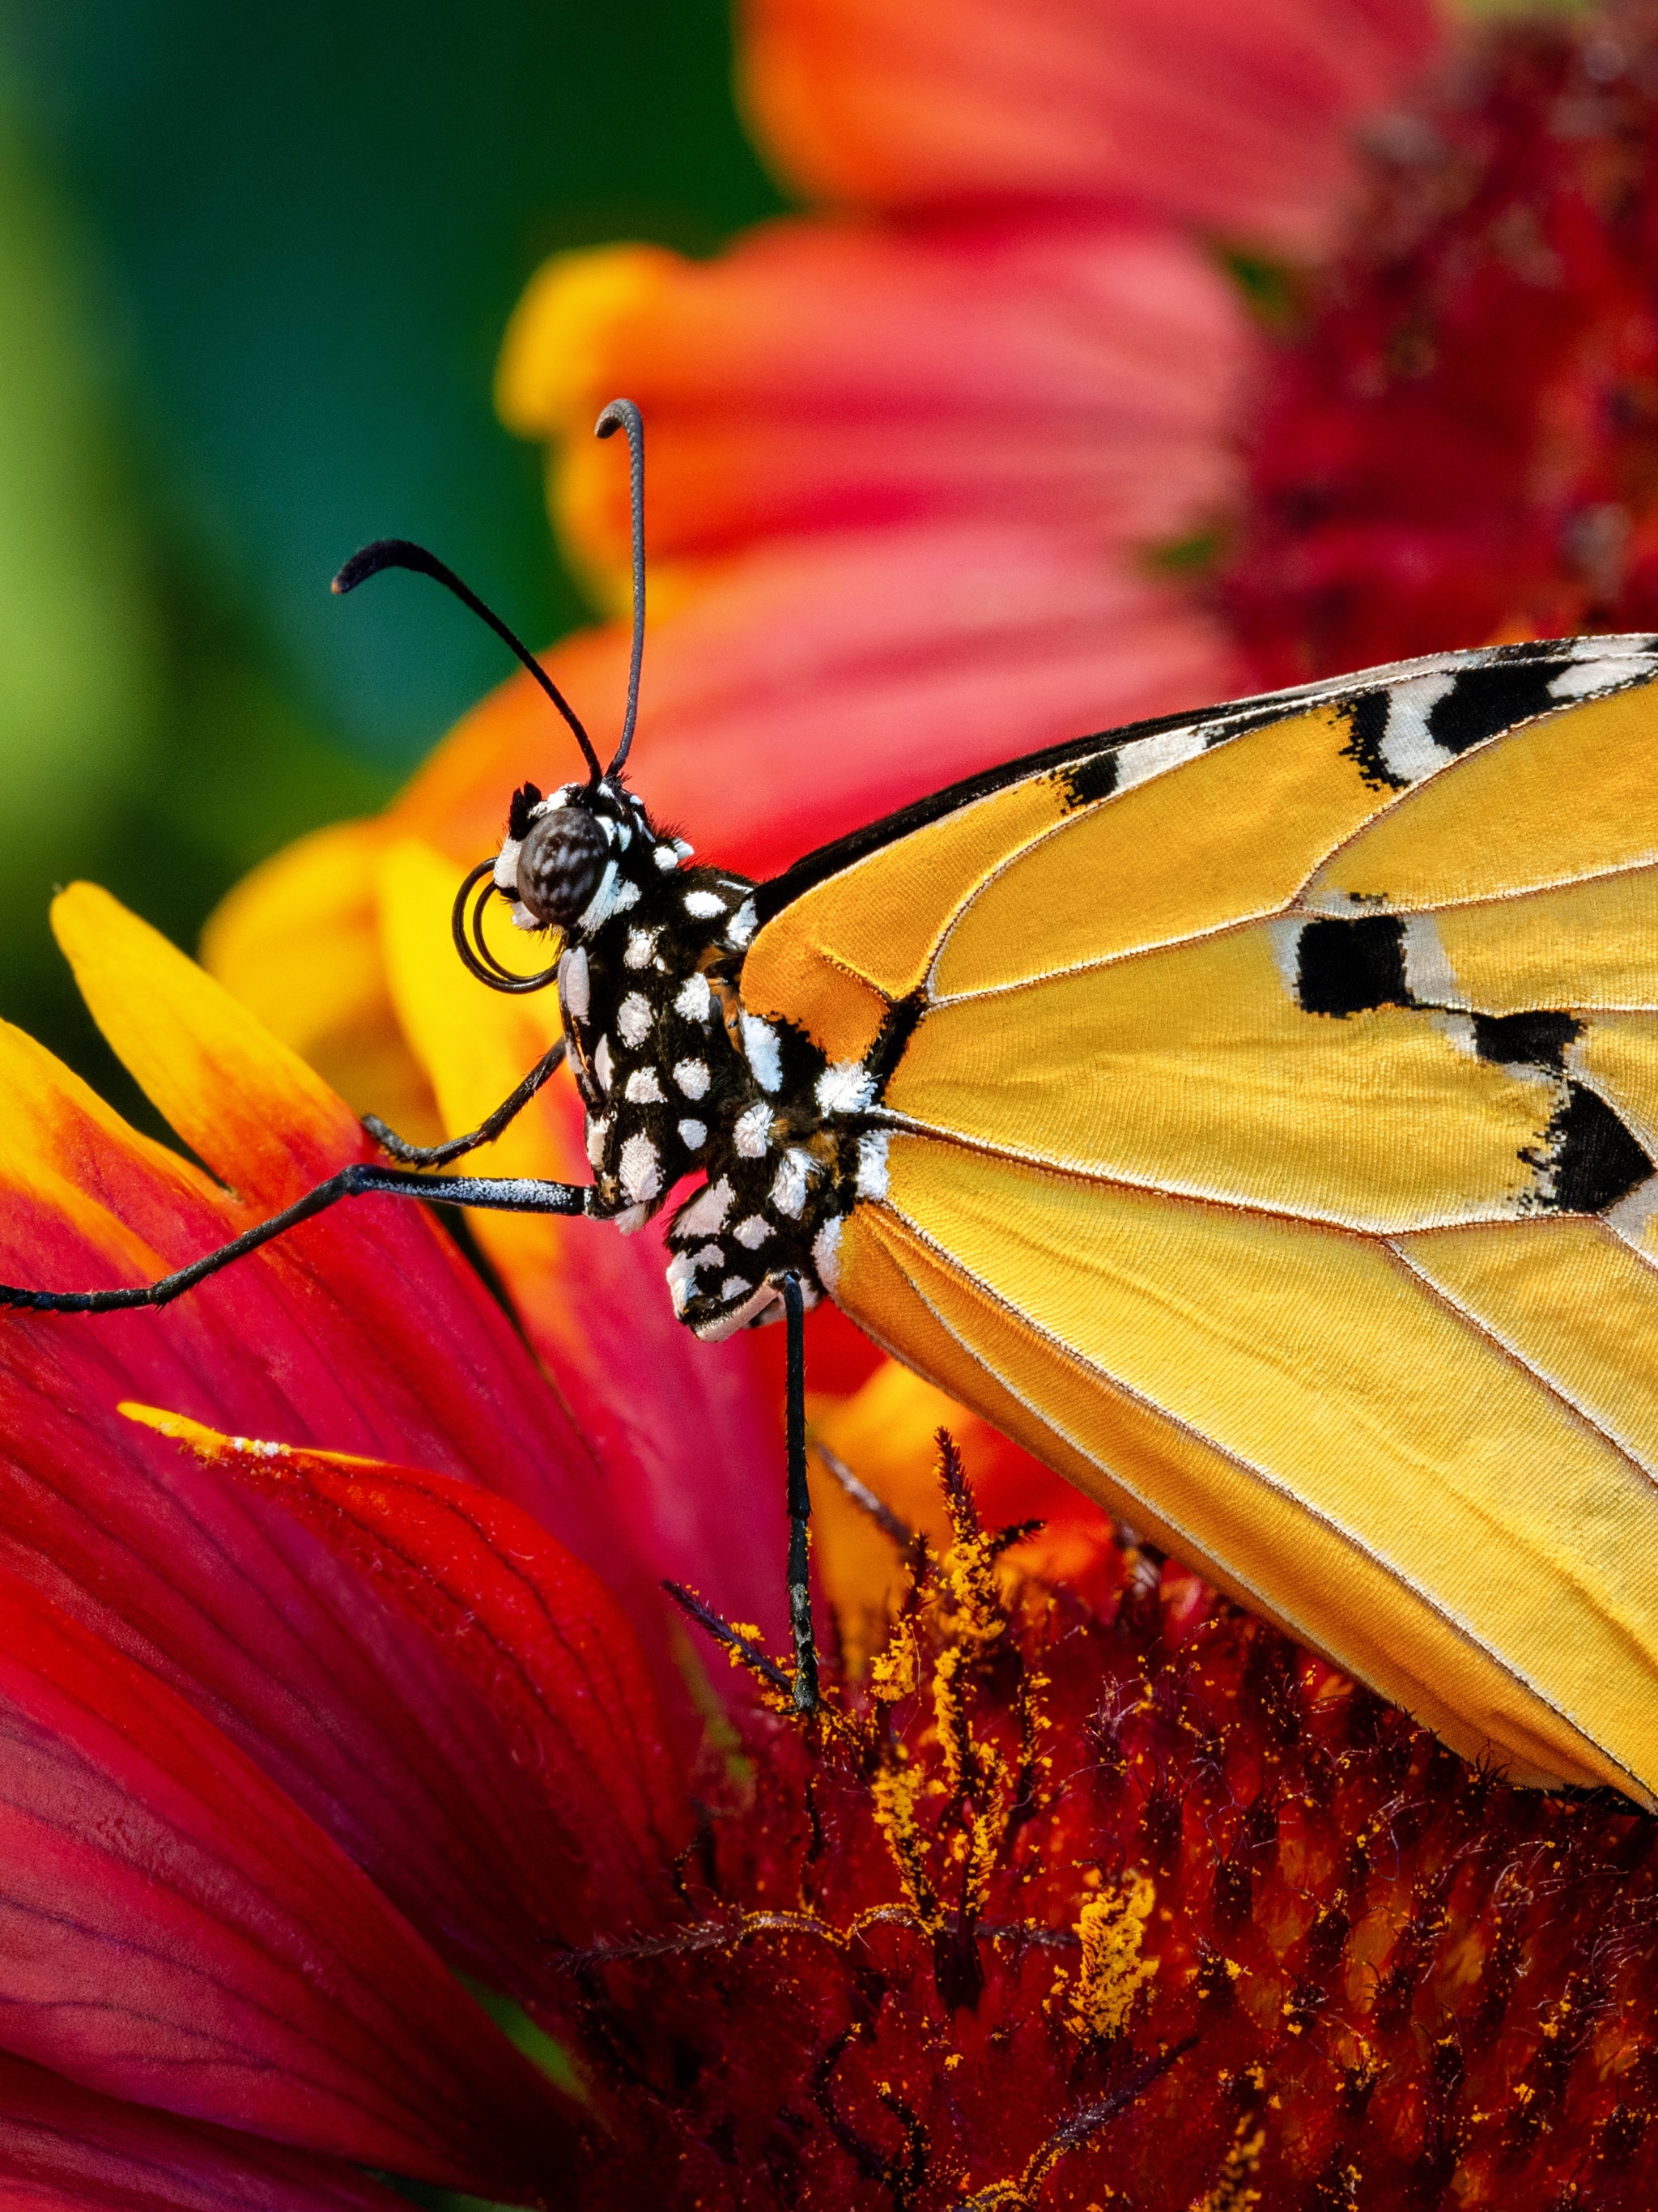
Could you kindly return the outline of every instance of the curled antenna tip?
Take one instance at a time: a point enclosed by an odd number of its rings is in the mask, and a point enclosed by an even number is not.
[[[600,439],[608,439],[619,428],[632,428],[640,425],[641,417],[636,404],[629,399],[619,397],[608,404],[600,414],[595,426],[595,435]]]
[[[412,567],[429,572],[433,557],[410,542],[401,538],[382,538],[363,546],[347,560],[332,580],[330,588],[334,594],[344,596],[367,580],[390,567]]]

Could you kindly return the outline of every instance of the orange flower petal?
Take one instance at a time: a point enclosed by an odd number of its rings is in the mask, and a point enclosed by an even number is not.
[[[629,550],[627,471],[591,434],[596,411],[617,390],[642,407],[649,441],[648,538],[654,558],[706,557],[762,535],[952,518],[1029,520],[1086,532],[1113,546],[1173,538],[1217,511],[1233,489],[1226,431],[1233,388],[1253,346],[1236,295],[1211,260],[1170,231],[1137,222],[1074,216],[944,225],[900,233],[823,222],[781,222],[752,234],[713,264],[635,247],[561,257],[534,280],[507,332],[498,382],[502,415],[518,430],[569,441],[555,472],[555,508],[566,540],[586,565],[624,579]]]
[[[209,921],[201,945],[202,964],[272,1032],[306,1060],[359,1113],[373,1110],[415,1142],[433,1142],[440,1133],[435,1105],[423,1073],[407,1048],[387,994],[374,888],[374,866],[387,834],[380,821],[344,823],[304,837],[252,872],[228,895]]]
[[[750,122],[780,171],[811,195],[887,208],[973,204],[997,198],[1106,201],[1145,208],[1296,256],[1318,252],[1339,220],[1349,176],[1347,138],[1358,118],[1381,110],[1431,56],[1441,18],[1429,0],[744,0],[740,67]]]
[[[58,896],[52,908],[52,924],[94,1018],[135,1079],[185,1142],[244,1195],[271,1208],[292,1201],[320,1178],[363,1152],[364,1136],[349,1109],[299,1057],[276,1041],[236,1000],[167,941],[95,886],[79,883]]]

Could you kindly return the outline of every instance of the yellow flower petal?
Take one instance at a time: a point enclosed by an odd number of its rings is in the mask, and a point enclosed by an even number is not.
[[[604,385],[609,372],[610,334],[614,324],[644,302],[683,265],[679,257],[660,247],[619,245],[557,255],[543,264],[531,279],[509,323],[497,371],[495,397],[498,411],[507,427],[525,436],[564,435],[578,430],[592,434],[592,392]]]
[[[222,902],[203,933],[203,965],[280,1039],[304,1058],[358,1113],[373,1111],[415,1142],[431,1142],[441,1133],[429,1083],[403,1035],[387,990],[374,884],[374,863],[388,834],[382,822],[349,823],[303,838],[251,872]]]
[[[82,883],[60,894],[52,908],[52,926],[95,1022],[145,1092],[186,1144],[240,1192],[269,1204],[286,1203],[362,1149],[362,1134],[350,1110],[314,1073],[205,972],[99,887]]]
[[[451,907],[462,876],[455,864],[420,840],[405,837],[387,844],[374,875],[391,1003],[434,1095],[442,1128],[452,1135],[474,1127],[507,1096],[562,1033],[556,991],[522,998],[490,992],[468,974],[454,956],[450,928]],[[495,1143],[455,1163],[456,1174],[587,1178],[584,1161],[571,1158],[544,1103],[538,1100],[524,1110]],[[542,1217],[479,1212],[471,1217],[473,1232],[527,1313],[540,1308],[558,1228]],[[577,1236],[592,1233],[578,1223]]]

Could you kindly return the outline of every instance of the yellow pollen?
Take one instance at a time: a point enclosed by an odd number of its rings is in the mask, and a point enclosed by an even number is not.
[[[1141,1958],[1144,1928],[1155,1903],[1155,1888],[1148,1877],[1138,1874],[1122,1888],[1105,1889],[1084,1900],[1077,1929],[1081,1945],[1081,1963],[1067,2024],[1076,2036],[1103,2039],[1116,2036],[1125,2026],[1139,1989],[1157,1972],[1159,1962]]]

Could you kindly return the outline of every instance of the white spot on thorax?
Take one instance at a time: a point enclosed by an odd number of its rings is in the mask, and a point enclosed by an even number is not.
[[[707,1141],[708,1131],[706,1124],[696,1119],[688,1117],[679,1121],[677,1126],[679,1137],[688,1151],[695,1152],[700,1150]]]
[[[682,902],[684,911],[695,918],[709,919],[726,912],[726,902],[717,894],[705,890],[695,890],[685,894]]]
[[[678,866],[678,856],[671,845],[659,845],[653,849],[653,858],[657,867],[665,872],[673,871]]]
[[[648,1067],[635,1070],[629,1076],[624,1090],[624,1097],[630,1103],[637,1104],[665,1103],[665,1096],[655,1070]]]
[[[702,1189],[691,1201],[674,1228],[676,1236],[683,1237],[708,1236],[717,1233],[723,1226],[733,1200],[732,1187],[728,1180],[723,1177]]]
[[[559,962],[557,985],[561,1003],[567,1016],[578,1023],[586,1021],[590,1006],[590,981],[587,957],[584,947],[575,946],[566,951]]]
[[[635,970],[645,968],[650,963],[661,932],[659,927],[648,929],[635,928],[629,933],[624,952],[624,966]]]
[[[734,1274],[726,1278],[720,1285],[720,1295],[722,1299],[728,1299],[742,1296],[754,1288],[752,1279]]]
[[[617,1010],[616,1026],[623,1043],[630,1048],[637,1049],[650,1034],[653,1018],[650,1002],[640,992],[631,992],[623,998]]]
[[[593,1073],[602,1091],[607,1097],[610,1091],[612,1078],[612,1059],[608,1035],[601,1037],[592,1057]]]
[[[677,1062],[672,1069],[672,1078],[677,1086],[686,1097],[694,1101],[701,1100],[708,1092],[710,1083],[710,1073],[706,1062],[699,1059],[689,1058]]]
[[[585,934],[590,934],[609,917],[616,904],[618,874],[617,863],[613,858],[607,861],[598,888],[574,926],[576,929]]]
[[[804,1209],[815,1164],[809,1154],[796,1148],[786,1152],[779,1164],[768,1195],[773,1206],[791,1218],[798,1218]]]
[[[676,1315],[682,1315],[695,1288],[696,1271],[706,1266],[724,1264],[723,1249],[717,1244],[708,1244],[695,1254],[677,1252],[670,1261],[666,1272],[666,1278]]]
[[[741,1032],[743,1049],[756,1082],[763,1091],[774,1092],[781,1085],[780,1048],[776,1031],[762,1019],[745,1012],[741,1015]]]
[[[887,1197],[890,1183],[888,1164],[889,1137],[887,1132],[879,1131],[865,1134],[859,1141],[856,1188],[859,1197],[879,1200]]]
[[[854,1114],[866,1109],[872,1102],[875,1089],[873,1079],[860,1061],[847,1061],[832,1064],[818,1078],[814,1090],[819,1112],[825,1117],[839,1114]]]
[[[612,1122],[612,1115],[606,1115],[588,1119],[586,1134],[586,1147],[590,1164],[596,1170],[599,1168],[604,1156],[604,1150]]]
[[[762,1158],[768,1148],[774,1111],[767,1102],[762,1101],[747,1109],[735,1121],[732,1131],[734,1147],[739,1157],[752,1158]]]
[[[618,1163],[618,1176],[624,1194],[631,1200],[642,1205],[656,1196],[661,1188],[660,1161],[654,1144],[641,1133],[627,1138],[622,1146]]]
[[[754,935],[757,926],[757,918],[753,896],[745,897],[731,921],[726,932],[727,941],[735,948],[744,949]]]
[[[679,989],[673,1002],[675,1009],[684,1019],[695,1022],[706,1022],[708,1018],[713,1006],[713,994],[706,975],[699,972],[687,978]]]
[[[814,1239],[812,1249],[812,1256],[819,1278],[827,1291],[833,1295],[838,1288],[839,1250],[844,1220],[844,1216],[836,1215],[823,1223]]]
[[[738,1243],[749,1251],[756,1250],[771,1235],[770,1226],[761,1214],[750,1214],[738,1224],[732,1233]]]

